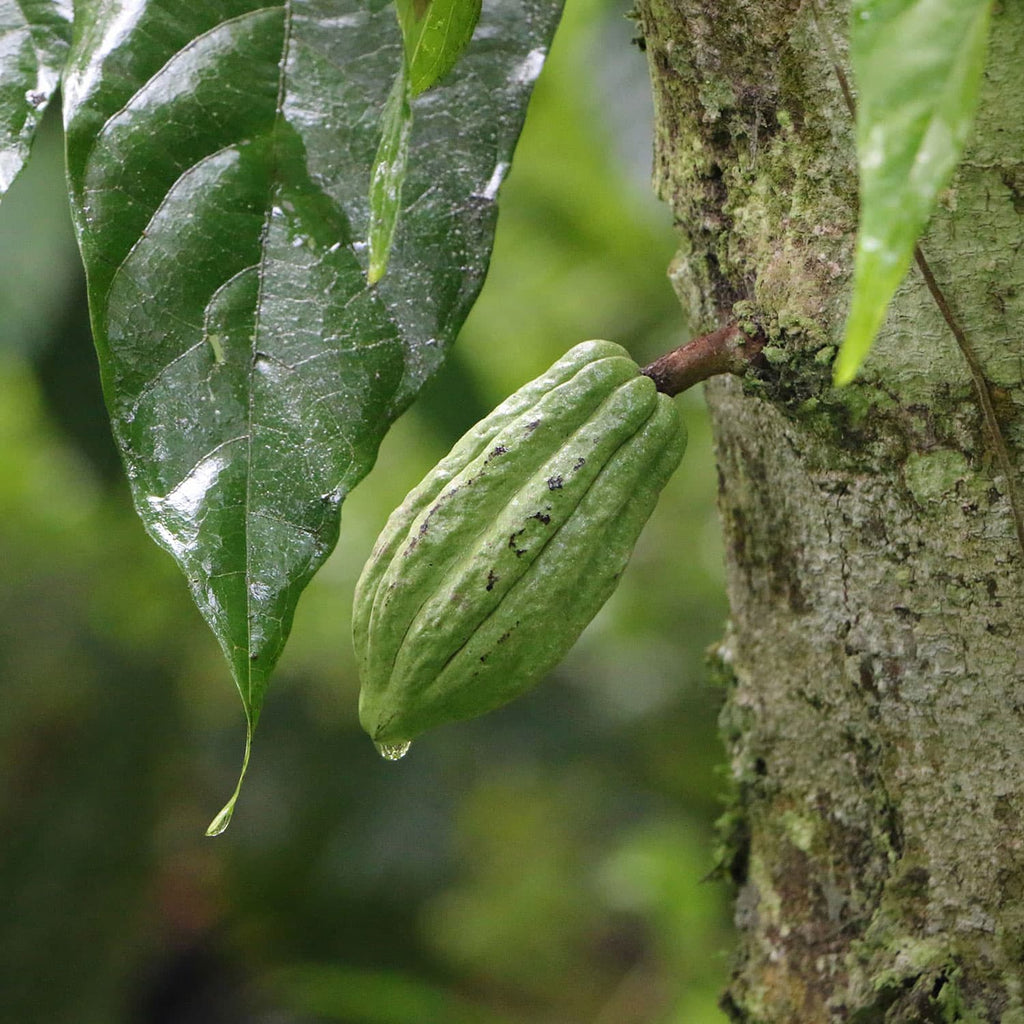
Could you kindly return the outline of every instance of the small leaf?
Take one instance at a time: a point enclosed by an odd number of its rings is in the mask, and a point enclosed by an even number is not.
[[[396,8],[404,40],[405,56],[411,94],[416,96],[436,83],[450,71],[471,39],[481,12],[481,0],[396,0]]]
[[[485,15],[489,30],[418,115],[409,143],[401,237],[390,255],[391,273],[374,288],[367,286],[368,195],[389,83],[402,58],[401,36],[390,8],[349,0],[267,6],[259,0],[139,0],[130,4],[81,0],[64,86],[68,171],[74,221],[88,276],[90,309],[108,409],[139,513],[153,538],[176,558],[232,669],[247,719],[247,755],[272,671],[286,642],[299,595],[337,542],[343,497],[371,468],[382,435],[439,366],[482,285],[493,237],[496,193],[520,130],[532,80],[522,69],[538,69],[560,10],[559,0],[492,0]],[[210,827],[215,832],[228,823],[235,796]]]
[[[407,74],[403,61],[384,109],[382,137],[375,158],[370,187],[370,211],[368,284],[376,284],[385,273],[400,210],[402,185],[405,177],[412,120]]]
[[[0,0],[0,164],[0,196],[4,195],[23,166],[40,119],[59,81],[70,43],[72,12],[69,0],[35,0],[30,3],[13,0]]]
[[[852,9],[851,58],[857,90],[857,142],[860,176],[861,207],[851,308],[834,372],[837,386],[851,381],[875,339],[889,302],[911,263],[914,247],[926,225],[940,191],[945,187],[960,159],[977,103],[985,60],[991,1],[987,0],[856,0]]]

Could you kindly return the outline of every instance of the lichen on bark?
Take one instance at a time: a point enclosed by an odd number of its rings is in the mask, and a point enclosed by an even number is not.
[[[757,322],[770,339],[762,369],[742,382],[723,378],[706,388],[715,428],[732,626],[720,649],[731,679],[722,728],[739,797],[729,822],[745,848],[730,854],[741,943],[724,1008],[742,1023],[1024,1021],[1024,557],[1015,532],[1006,468],[995,458],[969,369],[945,319],[916,269],[906,278],[860,381],[838,393],[830,387],[829,363],[840,338],[848,297],[857,207],[852,125],[833,63],[844,64],[848,7],[839,0],[638,0],[638,15],[652,75],[656,115],[655,189],[671,204],[682,241],[670,273],[694,332],[738,316]],[[1008,3],[995,9],[989,66],[974,136],[922,244],[937,281],[978,356],[1018,484],[1024,467],[1024,256],[1020,250],[1024,133],[1019,53],[1024,52],[1024,8]]]

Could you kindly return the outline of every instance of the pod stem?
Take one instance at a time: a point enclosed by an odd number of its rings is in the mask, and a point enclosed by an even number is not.
[[[697,337],[661,357],[642,369],[642,373],[654,381],[658,391],[674,397],[709,377],[725,373],[743,374],[760,354],[766,342],[760,331],[748,335],[737,322],[732,322],[711,332]]]

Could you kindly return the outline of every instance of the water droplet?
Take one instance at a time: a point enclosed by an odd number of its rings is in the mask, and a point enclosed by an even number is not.
[[[389,761],[396,761],[402,759],[408,752],[411,746],[411,741],[398,742],[394,743],[381,743],[374,741],[374,744],[382,758]]]

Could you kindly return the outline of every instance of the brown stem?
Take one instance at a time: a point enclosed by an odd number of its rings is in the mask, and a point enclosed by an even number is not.
[[[748,336],[735,321],[707,334],[699,336],[682,346],[660,357],[640,371],[655,382],[658,391],[673,396],[712,376],[725,373],[742,374],[762,351],[766,341],[760,332]]]

